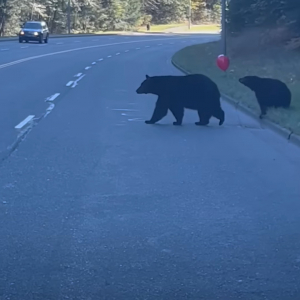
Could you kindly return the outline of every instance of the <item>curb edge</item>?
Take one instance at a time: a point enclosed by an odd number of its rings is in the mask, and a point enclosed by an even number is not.
[[[290,142],[299,147],[300,147],[300,136],[285,128],[284,128],[277,124],[267,119],[263,119],[263,120],[258,119],[258,121],[263,129],[264,128],[266,127],[272,130],[284,138],[289,142]],[[228,103],[233,106],[237,109],[243,112],[252,117],[257,119],[257,115],[249,108],[242,103],[230,97],[223,93],[221,93],[221,97]],[[187,75],[188,74],[193,74],[185,69],[174,62],[173,58],[170,60],[174,67],[175,67],[183,73]]]

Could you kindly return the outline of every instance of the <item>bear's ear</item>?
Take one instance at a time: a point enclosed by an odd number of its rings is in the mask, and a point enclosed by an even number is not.
[[[147,75],[146,74],[146,79],[149,79],[151,77]]]

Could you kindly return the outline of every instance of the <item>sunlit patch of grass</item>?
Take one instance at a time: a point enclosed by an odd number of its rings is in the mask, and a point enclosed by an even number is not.
[[[187,26],[183,23],[176,24],[176,23],[174,24],[170,24],[152,25],[150,27],[150,31],[148,32],[162,32],[168,29],[180,27]],[[138,29],[139,32],[147,32],[146,26],[143,26]]]

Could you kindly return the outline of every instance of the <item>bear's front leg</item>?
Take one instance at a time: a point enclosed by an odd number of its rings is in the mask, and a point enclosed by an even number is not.
[[[265,116],[267,112],[267,107],[262,104],[259,104],[260,106],[261,113],[259,117],[260,119],[264,118],[262,117]]]
[[[146,120],[145,123],[148,124],[154,124],[159,121],[164,117],[167,115],[168,108],[159,98],[156,103],[156,105],[152,116],[150,120]]]

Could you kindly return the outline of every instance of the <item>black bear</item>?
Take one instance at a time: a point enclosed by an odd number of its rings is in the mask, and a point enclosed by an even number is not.
[[[266,113],[268,107],[276,107],[274,108],[282,107],[287,108],[290,106],[292,95],[286,84],[281,81],[277,79],[266,78],[262,78],[257,76],[246,76],[239,79],[240,84],[241,83],[253,91],[255,94],[260,107],[261,112],[260,117],[261,119]]]
[[[205,125],[209,124],[209,120],[213,116],[219,120],[219,125],[222,125],[225,119],[225,115],[220,104],[220,93],[218,87],[211,79],[204,75],[200,74],[191,74],[193,75],[179,76],[155,76],[151,77],[147,75],[145,79],[137,90],[136,89],[137,94],[153,94],[158,96],[155,108],[151,119],[144,122],[147,124],[153,124],[159,121],[168,114],[168,108],[172,113],[177,121],[172,124],[181,126],[184,114],[184,108],[195,110],[197,109],[200,121],[195,123],[197,125]]]

